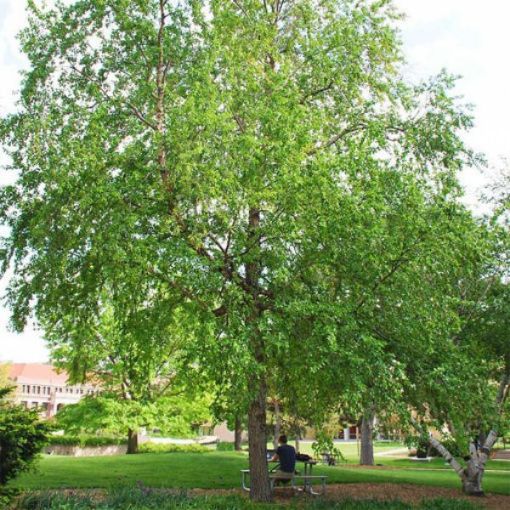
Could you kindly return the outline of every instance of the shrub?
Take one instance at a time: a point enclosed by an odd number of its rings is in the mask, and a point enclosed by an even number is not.
[[[232,442],[223,442],[221,441],[216,444],[216,449],[219,451],[234,451],[235,449],[235,444]]]
[[[334,443],[332,438],[323,433],[319,433],[315,442],[311,446],[314,453],[315,458],[321,458],[323,454],[327,454],[337,460],[346,461],[346,460],[342,453],[339,449],[334,446]]]
[[[35,410],[29,410],[17,405],[12,404],[3,400],[10,390],[2,388],[0,392],[0,498],[4,504],[7,492],[4,487],[8,481],[14,478],[20,473],[29,469],[46,442],[49,429],[47,424],[39,420],[39,416]]]
[[[408,448],[416,447],[416,458],[427,458],[429,454],[430,449],[429,436],[426,434],[422,434],[421,435],[409,436],[405,438],[405,443]]]
[[[118,445],[125,444],[126,440],[125,438],[101,436],[92,436],[82,435],[78,436],[70,435],[53,435],[49,437],[48,443],[51,445],[68,446],[90,447]]]
[[[139,446],[138,453],[204,453],[209,452],[212,450],[206,447],[206,446],[194,443],[192,444],[158,444],[148,442],[150,443],[144,443]]]

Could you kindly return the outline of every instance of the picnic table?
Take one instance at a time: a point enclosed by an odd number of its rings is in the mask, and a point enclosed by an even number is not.
[[[312,469],[318,462],[312,459],[304,461],[296,459],[296,462],[301,462],[304,466],[304,470],[303,474],[292,474],[289,478],[292,488],[313,495],[317,495],[321,493],[313,491],[312,481],[319,480],[322,486],[322,494],[325,494],[327,475],[312,475]],[[276,481],[282,479],[274,472],[279,468],[279,463],[275,461],[275,464],[269,471],[271,487],[272,491],[274,489]],[[247,483],[247,479],[250,473],[250,469],[241,470],[242,478],[241,483],[244,490],[249,491],[250,489]],[[296,481],[303,481],[303,487],[301,488],[296,486]],[[272,458],[272,454],[268,453],[268,461]]]

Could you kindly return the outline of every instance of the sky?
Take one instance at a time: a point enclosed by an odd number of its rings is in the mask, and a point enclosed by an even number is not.
[[[401,26],[404,53],[407,62],[403,72],[412,82],[427,78],[445,68],[452,74],[461,76],[455,92],[467,102],[474,105],[475,128],[464,138],[474,150],[485,153],[489,164],[488,169],[482,174],[473,169],[466,169],[461,176],[461,181],[466,189],[466,202],[475,209],[480,188],[503,163],[504,158],[510,158],[510,99],[508,91],[510,83],[510,68],[507,64],[510,45],[510,33],[507,26],[510,15],[510,2],[506,0],[488,0],[482,4],[479,0],[394,0],[395,6],[407,15]],[[0,0],[0,116],[15,111],[15,92],[19,85],[19,71],[27,67],[27,62],[19,50],[16,35],[26,22],[25,0]],[[0,361],[31,362],[47,361],[49,356],[40,332],[29,325],[23,334],[14,333],[8,329],[9,312],[0,303]],[[1,168],[8,162],[0,149],[0,185],[9,182],[13,177]],[[0,295],[5,293],[6,279],[0,282]]]

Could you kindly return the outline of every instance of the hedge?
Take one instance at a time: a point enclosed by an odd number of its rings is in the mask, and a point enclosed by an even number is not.
[[[194,443],[192,444],[159,444],[147,442],[140,445],[138,449],[138,453],[175,453],[179,452],[182,453],[203,453],[210,452],[211,449],[203,445]]]
[[[64,435],[53,435],[49,437],[48,445],[68,446],[89,447],[120,445],[126,444],[126,439],[118,437],[94,436],[88,436],[80,435],[82,436]]]

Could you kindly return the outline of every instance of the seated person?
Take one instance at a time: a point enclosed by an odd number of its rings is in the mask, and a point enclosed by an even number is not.
[[[270,461],[278,461],[280,465],[278,470],[274,472],[275,478],[277,482],[288,482],[293,476],[295,472],[296,454],[295,448],[287,444],[287,435],[281,435],[278,440],[280,446],[278,448]]]

